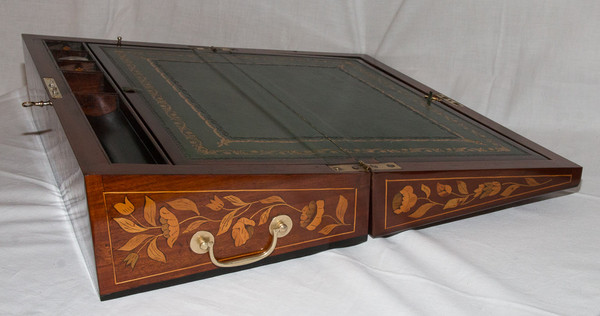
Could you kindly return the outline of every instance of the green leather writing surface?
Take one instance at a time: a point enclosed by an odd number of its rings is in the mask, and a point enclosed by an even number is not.
[[[428,104],[422,94],[404,86],[356,58],[344,58],[289,55],[271,55],[216,52],[206,49],[154,49],[150,48],[101,46],[104,51],[127,79],[132,88],[142,95],[148,106],[187,159],[228,159],[363,158],[442,156],[525,156],[531,153],[471,122],[460,114],[436,102]]]

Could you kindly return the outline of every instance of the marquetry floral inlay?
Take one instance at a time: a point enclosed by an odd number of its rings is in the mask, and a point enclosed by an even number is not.
[[[499,198],[507,198],[511,196],[521,188],[529,188],[541,186],[551,181],[540,182],[533,178],[524,178],[522,182],[510,182],[488,181],[478,184],[476,188],[469,188],[466,182],[459,180],[454,183],[448,182],[437,182],[433,189],[429,186],[425,184],[421,184],[420,191],[415,191],[414,185],[405,185],[399,192],[395,194],[392,200],[392,208],[394,213],[402,215],[406,214],[412,218],[420,218],[429,212],[436,210],[451,210],[463,206],[467,206],[479,200]]]
[[[217,236],[230,232],[231,236],[236,247],[242,246],[253,236],[255,227],[263,225],[269,221],[271,211],[275,208],[282,208],[292,213],[297,213],[299,226],[309,231],[316,231],[322,235],[328,235],[337,227],[351,225],[344,220],[349,201],[343,196],[339,194],[335,213],[328,214],[325,210],[325,200],[310,201],[301,209],[287,203],[282,197],[275,195],[266,198],[248,202],[234,195],[227,195],[223,196],[213,195],[206,204],[200,205],[188,198],[179,198],[158,203],[146,195],[143,209],[140,213],[126,195],[124,201],[113,205],[115,209],[122,217],[113,218],[120,228],[133,236],[116,250],[129,252],[123,261],[128,266],[134,269],[144,249],[148,258],[160,262],[167,263],[167,258],[164,252],[160,250],[157,241],[164,238],[168,247],[172,248],[180,236],[198,231],[201,226],[210,223],[218,223]]]

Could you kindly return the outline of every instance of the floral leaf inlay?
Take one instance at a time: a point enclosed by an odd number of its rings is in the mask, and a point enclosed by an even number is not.
[[[272,196],[265,199],[260,200],[261,203],[264,204],[281,203],[285,203],[285,201],[279,196]]]
[[[344,197],[341,195],[340,194],[336,210],[336,217],[341,221],[339,222],[344,223],[344,218],[348,205],[348,200]]]
[[[479,185],[477,189],[475,189],[474,193],[475,193],[474,197],[478,197],[481,199],[498,194],[500,191],[502,186],[501,186],[500,182],[494,181],[492,182],[487,182]]]
[[[148,257],[156,261],[166,263],[166,258],[163,252],[160,251],[157,246],[157,240],[155,237],[149,244],[147,250]]]
[[[147,239],[151,237],[153,237],[153,235],[145,234],[138,234],[140,235],[136,235],[129,240],[126,244],[116,250],[129,251],[134,249]]]
[[[144,227],[139,226],[130,220],[123,218],[114,218],[114,220],[118,223],[121,228],[127,232],[132,233],[137,233],[142,232],[147,230],[147,228],[142,228]]]
[[[188,210],[192,211],[197,214],[199,214],[198,208],[197,207],[195,203],[189,199],[183,198],[179,199],[167,202],[167,204],[177,210]]]
[[[211,199],[209,204],[205,205],[209,208],[214,211],[218,211],[222,210],[224,206],[224,202],[218,197],[215,195],[213,199]]]
[[[122,261],[124,261],[126,265],[130,265],[132,270],[134,270],[133,269],[139,258],[139,255],[136,253],[129,253],[125,259]]]
[[[529,186],[538,186],[541,184],[535,180],[536,179],[530,178],[525,178],[525,180]]]
[[[270,212],[273,208],[275,206],[272,206],[268,208],[261,214],[259,221],[259,225],[265,224],[268,220],[269,218]]]
[[[395,214],[400,214],[408,212],[416,206],[419,201],[422,201],[415,211],[409,214],[408,217],[413,218],[419,218],[425,215],[429,211],[437,207],[443,210],[449,210],[454,209],[460,206],[467,206],[476,200],[481,200],[499,195],[504,198],[509,197],[516,191],[523,187],[534,187],[543,185],[551,181],[540,182],[533,178],[523,178],[525,183],[510,182],[502,183],[498,181],[488,181],[481,183],[470,193],[466,182],[461,180],[456,180],[456,191],[454,191],[452,186],[441,182],[436,182],[436,189],[438,196],[446,199],[441,199],[432,197],[430,187],[424,184],[420,185],[422,193],[417,196],[413,189],[412,185],[407,185],[392,198],[392,209]]]
[[[518,184],[513,184],[506,188],[501,194],[501,195],[505,197],[509,196],[516,190],[522,186]]]
[[[465,195],[469,194],[469,192],[466,183],[463,181],[459,181],[461,180],[457,181],[457,186],[458,190],[461,194]]]
[[[312,200],[302,210],[286,202],[282,196],[273,195],[247,202],[234,195],[221,196],[213,195],[209,203],[204,205],[196,204],[193,199],[184,198],[162,201],[153,199],[145,195],[143,211],[136,215],[134,206],[128,198],[124,196],[124,202],[112,204],[118,213],[129,217],[116,217],[112,218],[122,230],[133,235],[121,247],[116,250],[129,252],[123,261],[126,266],[135,267],[140,257],[140,253],[145,248],[148,258],[160,262],[167,263],[166,255],[159,248],[159,239],[164,237],[168,247],[173,248],[180,235],[195,231],[202,225],[206,223],[219,224],[217,236],[221,235],[231,230],[231,235],[236,247],[244,245],[253,235],[255,226],[259,226],[268,222],[273,209],[276,207],[287,213],[296,212],[300,218],[300,227],[310,231],[316,231],[323,224],[318,233],[324,235],[328,234],[338,227],[352,225],[345,223],[344,218],[349,205],[348,199],[340,194],[338,198],[335,214],[325,214],[325,200]],[[227,213],[218,213],[206,212],[202,207],[215,211],[227,210]],[[192,211],[196,216],[189,213],[185,217],[183,211]],[[219,216],[206,216],[209,214],[226,214]],[[142,216],[148,225],[139,220]]]
[[[428,203],[421,205],[415,212],[409,215],[409,217],[414,218],[418,218],[422,216],[430,209],[437,204],[435,203]]]
[[[160,221],[162,225],[161,228],[163,232],[163,236],[167,238],[167,242],[168,246],[172,248],[175,241],[178,238],[180,229],[178,220],[174,214],[169,211],[164,207],[160,209]]]
[[[311,201],[308,205],[304,207],[302,211],[300,221],[301,219],[301,227],[305,228],[312,231],[321,223],[323,212],[324,214],[324,203],[323,199],[318,201]]]
[[[440,197],[445,197],[451,194],[452,192],[452,188],[450,185],[440,184],[442,183],[437,183],[437,192]]]
[[[429,198],[431,194],[431,190],[427,185],[423,184],[421,186],[421,190],[425,193],[427,198]],[[395,207],[394,209],[396,209]]]
[[[237,210],[234,210],[229,213],[221,220],[217,236],[222,234],[229,230]]]
[[[144,217],[147,222],[152,226],[156,226],[156,219],[155,221],[156,215],[156,205],[154,201],[147,196],[145,196]]]
[[[117,211],[121,214],[123,215],[127,215],[131,214],[134,210],[134,207],[127,197],[125,197],[124,203],[116,203],[114,206]]]
[[[463,198],[454,198],[449,200],[448,200],[446,204],[444,205],[443,209],[454,208],[458,206],[463,200]]]
[[[394,213],[398,214],[407,212],[416,204],[418,197],[414,192],[413,187],[409,185],[404,187],[400,192],[395,195],[393,199],[392,206],[394,210]]]
[[[245,206],[249,204],[244,202],[239,198],[233,195],[228,195],[230,196],[226,196],[223,198],[227,200],[230,202],[234,205],[239,207],[240,206]]]
[[[246,243],[253,234],[253,226],[255,226],[255,221],[245,218],[240,218],[232,228],[232,236],[234,240],[236,248]]]
[[[206,220],[199,220],[193,222],[184,230],[183,234],[188,233],[198,228],[198,227],[204,223],[209,222]]]
[[[333,229],[343,224],[329,224],[320,230],[319,233],[325,235],[329,234]]]
[[[317,202],[316,200],[317,211],[316,215],[312,222],[305,228],[308,230],[313,230],[319,225],[320,225],[324,211],[324,201],[322,200],[318,200]]]

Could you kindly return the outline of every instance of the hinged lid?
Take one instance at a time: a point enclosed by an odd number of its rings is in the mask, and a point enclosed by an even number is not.
[[[431,93],[424,98],[425,93],[391,76],[359,56],[341,56],[290,52],[263,52],[209,48],[205,49],[188,47],[163,48],[130,45],[90,44],[91,51],[107,70],[150,130],[173,164],[204,164],[210,161],[227,161],[231,163],[264,163],[333,165],[343,172],[355,172],[357,166],[337,166],[353,162],[367,170],[399,170],[396,165],[390,167],[384,162],[362,167],[359,161],[387,162],[429,159],[473,160],[494,157],[506,160],[538,156],[534,152],[476,122],[442,102],[454,104],[449,98]]]

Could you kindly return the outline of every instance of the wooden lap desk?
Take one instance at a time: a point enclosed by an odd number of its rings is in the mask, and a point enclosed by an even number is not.
[[[456,102],[365,55],[235,49],[64,38],[24,35],[27,76],[32,112],[90,269],[95,272],[102,300],[152,288],[215,275],[365,241],[368,233],[376,237],[476,214],[551,192],[577,186],[581,177],[581,167],[504,128]]]

